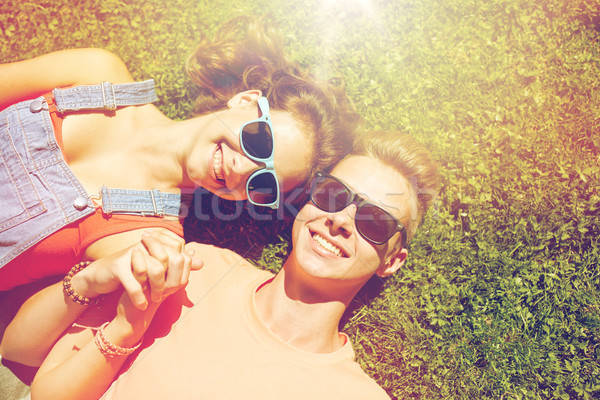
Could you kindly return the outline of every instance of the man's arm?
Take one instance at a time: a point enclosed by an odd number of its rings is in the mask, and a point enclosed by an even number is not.
[[[21,307],[7,328],[0,344],[0,352],[4,358],[31,366],[39,366],[62,333],[88,308],[72,300],[63,290],[63,283],[59,282],[38,292],[29,298]],[[79,295],[90,298],[94,298],[104,293],[109,293],[117,289],[120,285],[120,280],[125,281],[138,298],[140,293],[145,302],[141,284],[137,282],[131,273],[130,265],[131,251],[133,247],[118,253],[114,256],[96,261],[74,276],[71,281],[72,288]]]
[[[56,343],[42,364],[35,377],[31,387],[32,398],[39,399],[97,399],[106,391],[129,354],[113,356],[104,355],[94,341],[94,334],[97,329],[83,328],[76,324],[68,330]],[[82,316],[83,326],[87,320],[92,320],[99,324],[106,318],[106,308],[114,308],[116,303],[117,314],[104,329],[104,335],[111,344],[124,348],[132,348],[140,341],[161,302],[151,302],[148,308],[143,311],[136,308],[131,302],[126,293],[120,294],[110,294],[106,304],[101,308],[91,308]]]
[[[147,247],[147,252],[143,252],[138,248],[132,250],[131,265],[135,275],[144,270],[148,272],[148,281],[154,286],[163,288],[159,296],[153,293],[150,284],[145,285],[145,293],[149,303],[147,308],[140,310],[131,300],[127,293],[122,293],[116,306],[116,315],[105,328],[100,329],[96,336],[105,340],[105,346],[97,345],[91,328],[82,328],[75,325],[58,340],[42,364],[32,384],[32,396],[36,399],[97,399],[105,392],[129,354],[120,352],[114,353],[106,349],[115,346],[126,349],[134,347],[142,338],[162,301],[187,284],[192,265],[193,251],[187,250],[183,253],[176,251],[154,239],[146,237],[144,241]],[[86,319],[102,316],[106,309],[114,307],[114,303],[108,301],[103,308],[90,308],[85,315]],[[200,267],[201,263],[197,261],[195,267]],[[162,286],[157,280],[162,279]],[[153,271],[160,271],[156,275]]]

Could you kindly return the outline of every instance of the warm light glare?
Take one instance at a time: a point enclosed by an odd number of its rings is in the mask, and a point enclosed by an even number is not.
[[[351,11],[359,11],[363,13],[373,14],[373,8],[370,0],[327,0],[322,3],[322,9],[325,13],[338,7],[342,7],[344,10]]]

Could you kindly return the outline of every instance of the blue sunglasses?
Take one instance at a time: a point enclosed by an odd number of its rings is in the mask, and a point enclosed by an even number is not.
[[[279,183],[273,166],[274,152],[274,139],[272,126],[270,120],[268,100],[263,96],[258,99],[258,104],[261,115],[259,118],[245,123],[240,130],[240,139],[241,149],[247,157],[256,162],[265,163],[264,167],[252,173],[246,183],[246,191],[249,202],[255,205],[269,207],[277,210],[279,203]]]

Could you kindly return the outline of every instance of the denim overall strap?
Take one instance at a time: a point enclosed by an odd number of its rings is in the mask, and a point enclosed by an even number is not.
[[[63,89],[59,88],[53,90],[53,94],[55,98],[57,109],[60,113],[67,111],[90,110],[116,110],[117,107],[139,105],[147,104],[158,100],[154,88],[154,80],[150,79],[145,81],[119,84],[113,84],[109,82],[102,82],[102,84],[77,86]]]
[[[193,198],[193,194],[187,194],[165,193],[156,189],[152,190],[138,190],[118,189],[102,187],[101,191],[102,209],[105,214],[123,214],[149,216],[186,216],[188,210]]]
[[[69,224],[78,221],[94,212],[94,203],[67,164],[58,145],[47,103],[44,96],[21,102],[0,111],[0,268],[4,265],[35,244]],[[103,83],[96,85],[79,86],[53,90],[58,110],[66,113],[79,110],[114,110],[121,106],[145,104],[157,100],[152,79],[143,82],[120,84]],[[176,200],[153,193],[156,205],[150,200],[152,206],[147,214],[177,215],[181,206],[180,199]],[[139,208],[138,201],[134,200],[126,206],[133,208],[138,215],[146,212],[147,205]]]

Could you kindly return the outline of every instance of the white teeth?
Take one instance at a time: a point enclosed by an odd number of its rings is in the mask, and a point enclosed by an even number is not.
[[[342,251],[317,233],[316,232],[313,236],[313,237],[318,244],[325,249],[339,257],[343,255]]]
[[[224,180],[224,176],[222,170],[222,164],[223,156],[221,147],[219,146],[215,152],[214,154],[212,163],[216,178],[219,180]]]

